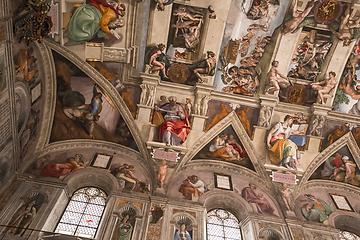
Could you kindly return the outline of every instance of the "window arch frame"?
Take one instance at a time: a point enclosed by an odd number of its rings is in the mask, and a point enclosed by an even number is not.
[[[207,212],[206,225],[206,239],[208,240],[212,240],[210,239],[209,238],[209,231],[208,233],[209,224],[215,225],[217,224],[209,223],[209,214],[216,211],[224,211],[229,215],[233,217],[230,219],[236,220],[237,226],[238,227],[235,227],[227,225],[224,224],[224,220],[229,219],[227,218],[221,218],[222,222],[222,224],[223,236],[216,236],[217,237],[222,237],[223,239],[224,240],[230,239],[231,240],[238,240],[238,238],[228,238],[225,234],[225,227],[236,229],[239,231],[240,240],[244,239],[243,238],[241,229],[239,225],[240,225],[240,221],[236,215],[230,210],[222,208],[216,208],[212,209]],[[215,235],[210,234],[210,236],[215,236]]]
[[[86,186],[77,189],[73,193],[69,199],[64,210],[61,215],[60,219],[58,221],[54,230],[54,233],[58,233],[66,235],[90,238],[95,238],[98,232],[102,219],[104,215],[107,203],[109,197],[107,193],[102,188],[93,186]],[[90,226],[81,225],[84,216],[91,216],[97,218],[96,226]],[[102,206],[101,214],[96,215],[86,214],[89,205],[96,206]],[[84,207],[82,212],[71,212],[71,207],[73,206],[69,205],[73,202],[81,203]],[[80,216],[77,220],[75,219],[76,224],[69,223],[64,220],[72,220],[74,219],[66,218],[65,215],[68,211],[69,212],[80,215]],[[68,225],[75,226],[75,230],[70,234],[69,230],[67,234],[66,231],[61,231],[60,224],[64,224]],[[79,228],[84,228],[95,230],[92,235],[83,233],[83,234],[77,232]],[[75,200],[73,198],[83,193],[89,197],[87,202],[83,201]],[[91,202],[92,198],[102,197],[104,200],[104,204],[99,204]],[[87,192],[90,189],[94,189],[98,190],[98,194],[94,195]],[[90,219],[85,221],[90,225],[90,222],[95,223]],[[87,212],[91,213],[91,209]]]

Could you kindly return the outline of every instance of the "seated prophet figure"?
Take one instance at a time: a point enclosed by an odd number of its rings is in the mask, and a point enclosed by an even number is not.
[[[298,160],[300,155],[296,144],[289,139],[288,138],[293,134],[300,134],[304,132],[302,131],[291,130],[291,126],[293,122],[293,117],[289,115],[285,115],[284,122],[280,122],[275,125],[270,131],[267,138],[267,144],[269,152],[269,156],[270,160],[273,164],[277,165],[281,164],[285,167],[290,168],[297,170],[297,164],[299,164]]]
[[[125,16],[125,5],[121,4],[117,1],[112,1],[110,5],[103,0],[90,0],[88,4],[83,4],[78,7],[72,16],[68,25],[67,33],[70,40],[68,44],[69,45],[77,44],[78,42],[89,41],[95,37],[103,38],[107,35],[115,35],[108,27],[114,28],[123,26],[122,21],[118,19],[118,16]]]
[[[268,199],[264,198],[262,194],[259,194],[255,193],[256,186],[254,184],[250,183],[249,182],[249,186],[242,189],[241,196],[249,203],[255,203],[257,207],[257,209],[259,213],[271,216],[276,216],[278,215],[274,214],[275,209],[273,208],[267,200]]]
[[[191,131],[187,113],[182,105],[176,102],[178,100],[173,96],[168,97],[169,103],[168,103],[160,107],[155,106],[155,110],[163,115],[165,121],[159,126],[159,140],[166,144],[168,146],[181,146],[183,142],[187,139],[187,136]]]

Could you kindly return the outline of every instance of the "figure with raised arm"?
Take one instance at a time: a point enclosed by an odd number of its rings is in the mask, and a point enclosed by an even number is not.
[[[290,83],[287,77],[279,72],[278,68],[279,64],[279,61],[273,61],[272,64],[272,66],[269,72],[268,71],[266,82],[267,80],[267,84],[272,85],[272,87],[268,88],[265,94],[270,94],[276,92],[278,93],[280,89],[279,83]],[[278,77],[279,76],[281,77]]]
[[[285,35],[285,36],[292,33],[297,29],[299,25],[309,14],[314,6],[314,5],[317,0],[313,0],[309,1],[305,9],[302,13],[299,13],[297,10],[298,0],[295,0],[294,5],[292,12],[292,18],[286,22],[284,23],[284,27],[282,30],[283,35]]]
[[[311,83],[310,85],[314,90],[318,91],[319,96],[321,100],[321,104],[325,104],[324,99],[324,94],[328,94],[330,93],[332,89],[336,87],[337,81],[335,78],[336,74],[336,73],[332,71],[330,72],[329,73],[329,77],[324,80],[319,82]]]
[[[355,21],[351,24],[350,22],[349,24],[350,12],[350,4],[348,4],[345,13],[345,15],[342,20],[339,27],[338,31],[336,31],[331,28],[330,29],[332,32],[338,39],[343,41],[343,44],[344,46],[348,46],[351,42],[354,37],[354,35],[351,30],[352,29],[357,27],[357,26],[360,22],[360,17]]]

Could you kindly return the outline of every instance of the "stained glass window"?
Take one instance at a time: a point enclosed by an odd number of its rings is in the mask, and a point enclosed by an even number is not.
[[[237,218],[231,213],[225,210],[221,209],[216,209],[209,212],[208,213],[207,218],[208,216],[207,225],[207,239],[210,240],[240,240],[242,239],[240,230],[239,226],[239,222]]]
[[[83,237],[94,238],[102,216],[106,203],[106,199],[107,197],[104,191],[94,187],[86,187],[80,189],[75,192],[71,198],[63,215],[55,230],[56,233],[79,236]]]
[[[340,239],[343,240],[360,240],[360,237],[352,233],[345,231],[341,231],[340,234]]]

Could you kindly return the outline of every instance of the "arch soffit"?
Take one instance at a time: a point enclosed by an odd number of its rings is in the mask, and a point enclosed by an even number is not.
[[[253,210],[249,203],[246,202],[245,199],[234,193],[230,193],[225,195],[223,192],[215,191],[211,191],[204,194],[202,194],[207,196],[203,196],[198,200],[202,202],[205,207],[207,212],[208,212],[215,209],[224,209],[234,214],[236,218],[240,221],[246,218],[248,212],[253,212]]]
[[[177,168],[176,172],[181,171],[184,166],[190,162],[193,162],[192,158],[203,148],[218,135],[224,130],[231,125],[234,129],[234,130],[244,147],[254,167],[257,174],[258,175],[268,178],[265,170],[260,163],[263,162],[263,157],[259,156],[254,148],[251,140],[245,130],[239,118],[234,111],[233,111],[224,118],[207,132],[197,140],[193,147],[185,154],[182,160]],[[237,165],[241,168],[246,168],[241,166]],[[233,166],[237,164],[231,164]],[[216,161],[219,162],[224,162],[222,161]]]
[[[183,212],[179,212],[174,214],[173,215],[171,219],[173,221],[177,223],[178,220],[179,222],[179,218],[183,217],[187,218],[191,221],[191,225],[193,226],[197,226],[197,222],[195,218],[191,215],[189,213]]]
[[[279,236],[282,238],[278,240],[280,240],[284,239],[284,235],[283,237],[282,233],[275,229],[270,227],[267,227],[260,229],[259,233],[259,237],[266,237],[273,233],[275,233]]]
[[[299,195],[298,192],[302,192],[304,188],[306,189],[305,185],[309,185],[308,181],[311,176],[320,166],[324,162],[331,156],[344,146],[348,146],[350,152],[355,161],[357,166],[360,166],[360,150],[351,132],[349,132],[336,141],[316,156],[306,170],[301,181],[300,181],[299,186],[295,191],[294,195]],[[348,186],[350,185],[334,181],[328,180],[318,180],[317,183],[321,182],[321,185],[325,184],[325,182],[329,182],[332,185],[337,185],[343,189],[344,185]],[[351,184],[351,188],[355,188]],[[310,182],[315,181],[314,179]]]
[[[137,206],[133,204],[130,203],[126,203],[116,207],[116,211],[118,212],[118,215],[120,215],[124,212],[129,209],[131,209],[135,210],[136,213],[136,217],[141,217],[142,215],[142,210]]]
[[[44,81],[42,81],[43,95],[44,98],[43,103],[43,110],[42,123],[40,127],[40,132],[38,140],[36,144],[36,147],[33,155],[35,155],[44,148],[49,141],[52,128],[54,112],[55,112],[56,97],[55,94],[56,90],[55,83],[55,67],[52,55],[50,49],[43,43],[34,42],[35,47],[39,52],[41,57],[41,61],[43,66],[44,76]],[[24,167],[26,168],[28,165],[27,163]]]
[[[47,46],[69,60],[81,70],[90,78],[95,82],[106,92],[118,111],[121,115],[125,121],[139,149],[140,154],[146,159],[150,162],[150,156],[146,149],[145,142],[142,141],[140,132],[129,110],[121,97],[119,93],[111,83],[100,74],[100,73],[87,63],[82,60],[76,55],[66,48],[50,40],[44,39],[43,43]]]

